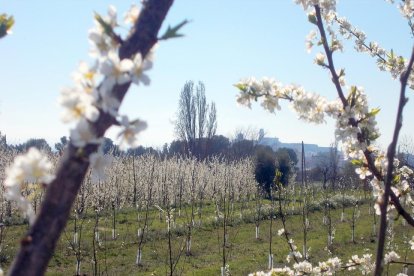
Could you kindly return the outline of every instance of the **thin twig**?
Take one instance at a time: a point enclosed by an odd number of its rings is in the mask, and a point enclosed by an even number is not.
[[[344,107],[348,106],[348,103],[345,97],[340,83],[338,74],[336,72],[332,57],[333,53],[329,47],[325,30],[323,24],[320,7],[317,5],[315,5],[316,16],[317,20],[317,26],[321,34],[321,38],[324,49],[327,57],[328,63],[328,68],[330,71],[332,76],[332,80],[335,86],[342,103]]]
[[[382,266],[385,240],[387,224],[387,209],[391,192],[391,186],[393,178],[394,162],[394,157],[395,157],[399,134],[402,127],[403,115],[404,106],[405,106],[408,100],[405,95],[407,83],[413,66],[414,58],[414,47],[413,47],[410,59],[405,71],[402,74],[400,79],[401,85],[399,101],[395,125],[393,137],[392,141],[388,148],[387,154],[388,164],[387,173],[384,184],[385,186],[382,202],[380,204],[381,215],[380,222],[380,227],[378,239],[378,243],[376,259],[376,265],[374,275],[380,276],[382,272]]]

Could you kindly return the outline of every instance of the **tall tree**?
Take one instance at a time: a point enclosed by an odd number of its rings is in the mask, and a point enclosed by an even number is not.
[[[294,150],[287,148],[279,148],[276,152],[277,169],[282,173],[280,181],[286,187],[289,183],[289,179],[291,175],[295,172],[295,165],[297,164],[298,160],[297,156]]]
[[[30,139],[25,142],[26,143],[20,144],[15,146],[15,149],[20,152],[24,152],[28,150],[29,148],[34,147],[40,150],[47,152],[51,152],[52,149],[51,148],[45,139],[41,138],[30,138]]]
[[[200,82],[195,86],[193,81],[188,81],[185,84],[181,92],[178,106],[177,119],[175,122],[175,131],[178,139],[185,142],[187,155],[194,155],[200,158],[204,158],[209,141],[215,135],[217,127],[217,112],[214,102],[209,105],[206,100],[204,83]]]
[[[270,192],[274,184],[274,180],[276,173],[276,169],[277,157],[273,151],[269,146],[257,146],[254,157],[255,171],[255,178],[261,187],[263,192],[270,196]]]
[[[62,136],[60,139],[60,142],[56,143],[55,143],[54,147],[57,152],[62,153],[64,149],[68,143],[69,140],[68,139],[66,136]]]

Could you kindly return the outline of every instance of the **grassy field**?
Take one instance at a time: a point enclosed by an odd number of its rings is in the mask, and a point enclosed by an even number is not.
[[[143,215],[132,209],[124,209],[116,214],[116,239],[112,239],[112,230],[113,216],[111,212],[101,214],[98,222],[99,242],[96,246],[97,271],[99,275],[166,275],[169,270],[168,237],[164,214],[161,218],[157,209],[150,211],[150,221],[143,249],[142,266],[135,266],[138,245],[137,230],[142,227]],[[222,264],[223,242],[223,232],[222,221],[215,218],[215,204],[207,204],[203,209],[202,222],[200,226],[196,215],[195,226],[193,230],[191,255],[187,257],[184,251],[187,216],[190,211],[188,206],[181,211],[181,218],[175,211],[175,227],[172,227],[172,253],[174,259],[181,255],[175,269],[175,275],[219,275]],[[341,223],[341,209],[332,209],[331,214],[335,233],[333,245],[327,250],[327,226],[323,224],[323,211],[314,211],[309,214],[310,228],[308,234],[308,247],[310,247],[310,262],[317,263],[336,255],[345,262],[354,254],[375,253],[376,238],[373,234],[374,215],[370,214],[368,203],[359,206],[360,216],[356,223],[355,234],[355,242],[351,242],[351,220],[353,207],[345,208],[345,220]],[[260,232],[259,239],[255,239],[255,226],[252,211],[255,203],[250,201],[241,218],[240,211],[241,204],[235,204],[233,214],[229,222],[228,233],[228,244],[225,249],[230,270],[232,275],[245,275],[255,271],[267,269],[269,249],[270,225],[269,218],[260,222]],[[73,239],[74,220],[71,220],[60,240],[49,266],[47,275],[75,275],[76,266],[75,250],[71,249],[70,243]],[[94,275],[93,236],[94,238],[95,214],[91,212],[77,221],[77,226],[83,228],[80,233],[81,245],[80,257],[81,261],[81,274]],[[7,272],[20,240],[28,225],[12,225],[5,227],[1,255],[2,266]],[[410,228],[403,226],[401,220],[394,221],[393,248],[401,254],[408,254],[408,260],[414,260],[414,255],[406,250],[408,246],[404,244],[404,240],[410,239],[414,234]],[[277,235],[277,230],[282,227],[281,221],[278,217],[273,223],[273,241],[274,267],[284,266],[288,248],[286,241]],[[303,239],[302,215],[298,214],[299,209],[297,205],[294,214],[287,216],[287,228],[299,249],[302,249]],[[392,264],[389,268],[390,276],[402,271],[401,265]],[[341,275],[351,275],[348,271]],[[288,213],[293,211],[289,208]]]

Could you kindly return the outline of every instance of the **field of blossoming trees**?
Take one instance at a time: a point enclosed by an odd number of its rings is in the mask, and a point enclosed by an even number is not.
[[[195,273],[217,275],[223,265],[235,275],[245,274],[257,268],[268,268],[270,251],[273,256],[273,265],[284,262],[290,248],[283,235],[282,214],[286,223],[286,230],[303,256],[310,260],[318,261],[333,254],[349,258],[355,254],[372,254],[378,224],[376,220],[370,194],[359,189],[330,191],[324,191],[316,186],[302,187],[297,183],[286,189],[280,195],[275,191],[274,199],[264,199],[258,194],[251,161],[247,159],[232,163],[218,159],[202,162],[192,159],[179,158],[162,160],[155,156],[136,156],[114,157],[113,166],[104,172],[107,176],[105,181],[92,179],[93,173],[89,173],[82,186],[71,214],[71,218],[59,242],[49,267],[49,272],[97,275],[103,273],[115,274],[120,273],[164,274],[169,272],[189,274]],[[21,216],[15,203],[5,200],[3,191],[1,195],[1,216],[4,224],[1,230],[1,255],[2,265],[6,270],[15,252],[19,237],[27,227],[27,219]],[[400,219],[389,231],[388,242],[389,252],[410,242],[410,233],[403,231]],[[42,191],[28,185],[23,189],[23,194],[31,199],[33,212],[37,212],[42,196]],[[3,150],[2,155],[2,168],[11,161],[13,153]],[[394,265],[389,266],[394,271],[402,271],[404,266]],[[352,250],[346,249],[344,245],[351,246]]]
[[[137,135],[147,127],[144,121],[119,114],[119,108],[130,86],[134,84],[149,84],[148,70],[152,67],[155,45],[159,42],[181,36],[179,32],[187,21],[166,29],[165,34],[157,34],[173,0],[148,0],[141,7],[132,6],[125,19],[126,29],[131,30],[124,36],[120,35],[116,9],[111,6],[106,16],[94,15],[96,26],[89,31],[93,64],[82,63],[74,75],[74,86],[63,90],[59,101],[64,110],[63,122],[76,122],[70,133],[70,140],[62,156],[46,154],[34,148],[17,156],[11,148],[1,147],[0,177],[4,187],[0,190],[0,260],[2,267],[12,275],[41,275],[45,273],[60,275],[121,275],[125,274],[162,275],[310,275],[412,275],[414,262],[412,199],[413,172],[410,166],[397,159],[397,148],[407,97],[406,89],[414,89],[414,48],[409,59],[383,48],[375,42],[368,42],[366,35],[336,13],[336,0],[295,0],[304,9],[313,28],[306,41],[307,49],[321,48],[315,59],[316,65],[329,72],[337,97],[332,101],[296,85],[284,85],[272,78],[255,79],[249,76],[234,85],[239,91],[238,102],[249,107],[258,100],[264,109],[273,112],[281,109],[279,101],[288,100],[301,120],[319,124],[329,116],[337,122],[335,134],[345,158],[351,160],[360,179],[367,184],[364,189],[348,185],[345,178],[336,189],[321,189],[320,185],[303,180],[298,183],[293,175],[287,186],[282,185],[282,173],[277,170],[269,192],[264,196],[254,178],[252,159],[229,161],[219,157],[201,161],[191,157],[161,158],[155,155],[104,155],[100,146],[106,130],[113,125],[118,126],[122,149],[138,145]],[[375,119],[380,109],[370,108],[364,88],[346,83],[344,68],[336,69],[334,56],[344,48],[343,40],[354,40],[356,51],[374,56],[379,69],[390,73],[391,78],[400,80],[399,98],[393,135],[387,151],[378,146],[379,130]],[[408,23],[409,32],[414,33],[414,1],[389,1],[397,7]],[[3,14],[0,18],[0,39],[9,34],[14,22],[13,17]]]
[[[263,196],[255,179],[253,164],[250,159],[228,162],[219,158],[207,161],[198,161],[193,158],[179,158],[163,159],[154,155],[106,157],[112,159],[112,166],[99,173],[105,175],[105,180],[95,179],[93,169],[87,174],[70,214],[70,219],[59,241],[47,270],[49,275],[99,275],[103,274],[120,275],[131,273],[141,275],[220,275],[223,266],[225,275],[245,275],[259,269],[263,270],[294,262],[294,258],[318,263],[330,258],[333,266],[355,268],[355,272],[339,268],[338,275],[360,274],[372,270],[379,223],[372,200],[371,192],[354,186],[339,185],[336,190],[322,189],[320,183],[307,183],[306,188],[292,178],[289,187],[274,188],[271,198]],[[0,259],[2,268],[8,270],[21,238],[28,226],[28,219],[22,215],[16,203],[6,200],[3,189],[0,195],[0,216],[3,224],[0,230]],[[409,266],[397,262],[410,263],[414,256],[411,250],[413,231],[408,229],[403,219],[397,219],[388,227],[386,242],[387,263],[386,270],[392,275],[401,272],[408,272]],[[32,211],[37,214],[43,195],[42,190],[28,184],[22,190],[23,196],[30,198]],[[4,167],[12,161],[14,152],[3,148],[1,153],[1,181],[6,177]],[[53,155],[48,157],[53,168],[57,162],[57,156]],[[334,263],[333,255],[346,261]]]

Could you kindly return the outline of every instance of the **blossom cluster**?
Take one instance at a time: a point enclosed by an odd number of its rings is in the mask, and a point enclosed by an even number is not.
[[[324,112],[326,101],[324,98],[316,94],[307,92],[301,87],[294,85],[283,85],[272,79],[268,78],[264,78],[261,80],[257,80],[254,78],[247,78],[235,84],[236,87],[240,90],[240,94],[238,95],[237,102],[242,105],[251,106],[251,101],[257,101],[260,97],[262,100],[262,107],[272,113],[281,109],[279,102],[282,99],[290,101],[292,109],[297,113],[300,119],[309,122],[320,123],[324,122]]]
[[[336,258],[331,258],[324,262],[319,262],[318,266],[313,266],[310,262],[306,261],[298,262],[293,265],[293,269],[288,267],[280,268],[274,268],[267,272],[261,271],[249,274],[251,276],[263,276],[284,275],[288,276],[305,275],[333,275],[342,269],[342,264],[340,258],[334,257]]]
[[[59,101],[64,109],[62,119],[65,122],[77,122],[76,127],[71,130],[71,141],[74,146],[79,147],[83,147],[89,144],[99,144],[100,141],[91,128],[89,124],[97,121],[101,113],[107,113],[118,119],[119,125],[124,129],[120,131],[121,146],[125,147],[129,146],[136,147],[137,143],[136,135],[146,128],[146,123],[140,120],[130,121],[127,116],[121,116],[117,113],[121,102],[113,92],[116,85],[122,85],[131,83],[148,85],[150,81],[145,72],[152,67],[153,53],[149,53],[144,60],[140,52],[130,59],[127,58],[120,60],[118,53],[121,39],[113,30],[120,25],[117,20],[117,10],[110,5],[107,17],[95,16],[95,27],[89,31],[89,39],[92,45],[90,54],[95,60],[91,66],[85,62],[81,62],[77,70],[73,75],[73,79],[75,83],[74,87],[67,88],[63,89]],[[126,23],[135,23],[139,15],[139,8],[133,5],[125,17]],[[96,84],[100,81],[99,85]]]
[[[259,271],[248,275],[252,276],[291,275],[335,275],[337,272],[346,270],[351,271],[359,270],[362,275],[367,275],[373,272],[376,263],[373,261],[372,254],[364,254],[360,257],[356,255],[351,256],[347,263],[343,263],[338,257],[329,258],[327,261],[319,262],[318,265],[313,265],[306,260],[301,261],[297,260],[303,256],[298,252],[290,252],[287,257],[287,263],[291,260],[294,254],[297,258],[291,268],[286,266],[282,268],[273,268],[269,271]],[[400,256],[394,251],[390,251],[384,255],[384,263],[389,264],[399,260]],[[290,247],[296,250],[296,247],[293,240],[289,238],[288,243]],[[278,232],[279,236],[283,235],[286,229],[282,228]],[[412,250],[414,247],[414,236],[410,243]],[[405,167],[402,171],[410,173]],[[407,274],[400,273],[399,276],[403,276]]]
[[[380,136],[375,117],[379,111],[379,109],[369,109],[366,95],[361,87],[352,86],[347,96],[347,101],[346,105],[340,106],[337,101],[332,103],[329,107],[329,114],[336,119],[336,126],[335,135],[342,143],[343,150],[346,158],[357,159],[363,159],[363,152]]]
[[[286,260],[289,264],[292,260],[293,259],[298,260],[296,259],[301,259],[303,257],[301,253],[298,250],[297,252],[297,247],[294,243],[294,240],[289,238],[288,243],[291,250],[288,255],[287,254]]]
[[[346,265],[347,266],[349,271],[356,270],[357,268],[360,270],[361,274],[366,275],[370,274],[373,270],[375,266],[375,262],[372,259],[372,254],[363,254],[362,258],[357,255],[353,255]]]
[[[146,74],[147,70],[151,69],[153,61],[153,49],[144,57],[139,53],[135,54],[131,59],[127,58],[121,60],[118,53],[123,39],[113,31],[119,26],[116,9],[110,5],[107,16],[95,15],[95,27],[89,31],[89,39],[92,45],[90,55],[95,59],[91,66],[85,62],[81,62],[77,70],[73,75],[74,86],[62,89],[59,102],[63,108],[62,121],[66,123],[75,122],[76,126],[70,131],[71,143],[74,147],[82,148],[90,144],[100,144],[101,140],[94,131],[92,124],[98,121],[101,115],[105,113],[116,119],[121,129],[118,136],[121,140],[120,144],[121,148],[134,147],[138,145],[137,135],[147,127],[146,123],[139,119],[129,120],[127,116],[118,114],[120,103],[118,95],[114,94],[115,86],[120,85],[127,85],[131,83],[148,85],[151,81]],[[32,223],[34,217],[34,212],[29,200],[30,194],[41,184],[45,185],[50,183],[54,176],[50,172],[52,165],[38,150],[31,148],[26,155],[17,157],[7,171],[7,177],[5,183],[8,198],[17,202],[18,207],[28,216]],[[92,180],[96,181],[101,180],[106,176],[104,168],[110,164],[111,160],[108,156],[103,156],[101,150],[88,156],[92,169]],[[141,11],[137,6],[133,5],[125,16],[125,24],[135,24]]]
[[[401,13],[405,18],[409,20],[413,19],[414,13],[414,1],[412,0],[402,0],[398,5],[398,7]],[[394,0],[386,0],[389,2],[393,4],[394,2]]]
[[[336,0],[294,0],[295,3],[301,5],[305,11],[307,11],[317,5],[318,6],[321,8],[325,15],[336,11]]]
[[[125,115],[119,115],[120,100],[114,91],[115,86],[127,85],[131,83],[149,85],[150,80],[146,72],[153,66],[153,48],[144,58],[139,52],[130,58],[120,59],[118,53],[123,39],[113,31],[120,25],[117,18],[117,10],[111,5],[106,16],[95,15],[95,26],[89,30],[89,40],[91,44],[90,56],[95,59],[90,66],[87,62],[80,62],[77,71],[73,73],[74,86],[62,89],[59,101],[64,110],[62,114],[62,122],[76,122],[76,126],[70,131],[71,143],[76,147],[82,148],[89,144],[100,144],[102,140],[96,135],[91,125],[99,120],[101,113],[108,114],[116,119],[120,128],[118,136],[121,149],[138,146],[138,134],[147,128],[146,122],[139,119],[131,120]],[[103,156],[99,150],[98,153],[90,156],[90,161],[93,168],[93,179],[97,180],[105,178],[103,166],[110,164],[110,158]],[[139,17],[140,13],[139,7],[132,5],[130,9],[126,14],[124,20],[125,24],[135,24]]]
[[[395,54],[392,50],[388,52],[383,48],[376,42],[366,42],[367,38],[365,33],[353,26],[346,18],[342,17],[336,17],[335,19],[339,26],[339,33],[346,39],[355,39],[355,49],[359,52],[367,53],[376,58],[378,66],[381,71],[388,71],[394,79],[398,78],[404,70],[406,66],[407,62],[405,58],[401,56]],[[411,76],[409,82],[411,87],[413,83],[414,76]]]
[[[376,109],[369,110],[366,96],[362,88],[352,86],[347,97],[347,102],[345,106],[338,100],[329,102],[324,98],[316,94],[307,92],[301,87],[294,85],[288,85],[284,86],[273,79],[265,78],[259,81],[254,78],[248,78],[241,81],[234,85],[240,90],[237,100],[238,103],[250,107],[253,100],[262,99],[262,107],[272,113],[281,109],[279,102],[282,99],[290,101],[292,109],[297,113],[299,118],[307,122],[320,123],[325,122],[325,115],[332,117],[336,120],[336,137],[343,143],[345,151],[347,157],[352,158],[362,157],[364,152],[371,142],[379,137],[379,132],[376,126],[375,115],[380,111]]]
[[[388,264],[394,261],[398,261],[400,258],[400,257],[395,251],[391,251],[391,252],[386,253],[384,257],[384,264]]]
[[[344,17],[339,17],[335,8],[335,1],[306,1],[296,0],[295,2],[302,5],[306,11],[317,5],[322,9],[322,15],[325,20],[330,39],[329,47],[331,52],[338,50],[343,50],[343,43],[338,37],[338,33],[344,38],[349,40],[354,39],[356,51],[369,54],[376,59],[378,67],[382,71],[388,71],[394,79],[398,78],[403,72],[408,62],[403,56],[395,54],[393,50],[388,51],[383,48],[376,42],[368,42],[366,34],[354,26]],[[414,0],[404,1],[398,6],[401,12],[408,20],[412,19],[414,12]],[[324,42],[318,37],[316,30],[312,30],[306,38],[306,48],[309,53],[314,45],[320,45]],[[324,59],[325,55],[319,52],[314,62],[325,67]],[[311,10],[307,15],[311,23],[316,24],[317,22],[315,11]],[[414,73],[410,73],[408,83],[410,88],[414,90]],[[336,32],[334,23],[338,25]],[[410,23],[410,27],[414,30],[414,26]]]
[[[26,154],[18,156],[14,159],[14,162],[6,170],[6,178],[4,184],[6,191],[6,196],[8,200],[11,200],[16,202],[19,209],[29,218],[29,222],[32,223],[35,217],[34,211],[30,202],[28,199],[32,193],[36,193],[36,190],[50,183],[54,179],[54,175],[51,172],[53,165],[40,151],[35,148],[30,148]],[[23,196],[23,193],[28,196]]]

